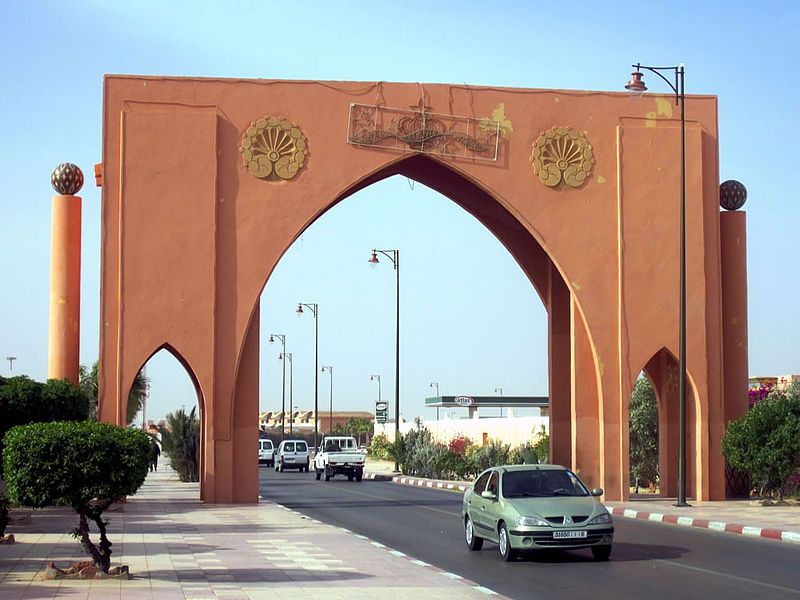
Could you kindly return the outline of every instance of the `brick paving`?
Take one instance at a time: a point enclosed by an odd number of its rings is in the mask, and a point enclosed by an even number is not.
[[[205,505],[199,502],[198,485],[181,483],[168,465],[161,465],[158,473],[151,473],[138,495],[108,511],[109,538],[113,544],[112,566],[123,564],[130,568],[132,580],[42,580],[42,575],[48,559],[63,568],[86,557],[68,532],[76,525],[76,517],[68,509],[14,510],[8,532],[16,535],[17,544],[0,546],[0,600],[31,598],[155,598],[159,600],[220,598],[231,599],[382,599],[403,598],[428,599],[483,598],[494,593],[457,576],[442,571],[368,539],[293,512],[277,504],[262,501],[257,505]]]

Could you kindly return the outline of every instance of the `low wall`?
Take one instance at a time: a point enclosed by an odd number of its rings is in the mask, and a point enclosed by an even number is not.
[[[447,443],[453,438],[460,434],[466,435],[477,444],[482,444],[488,439],[500,440],[512,446],[520,445],[526,442],[533,442],[537,440],[542,426],[549,432],[549,417],[529,416],[527,417],[496,417],[465,419],[427,420],[422,423],[432,434],[435,439],[443,443]],[[388,423],[383,425],[375,425],[375,434],[384,433],[391,440],[394,435],[394,423]],[[400,431],[403,435],[415,427],[414,422],[401,422]]]

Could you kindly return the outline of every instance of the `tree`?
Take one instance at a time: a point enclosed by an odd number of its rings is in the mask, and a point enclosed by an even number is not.
[[[91,421],[40,423],[14,427],[5,436],[4,466],[9,495],[13,502],[35,508],[50,506],[70,506],[79,515],[79,526],[72,532],[96,566],[106,574],[109,570],[112,545],[106,535],[108,522],[102,518],[103,513],[117,498],[135,493],[144,481],[148,470],[150,454],[149,438],[144,432]],[[89,520],[94,522],[100,532],[100,541],[95,545],[90,536]]]
[[[756,403],[743,418],[730,422],[722,442],[723,453],[732,467],[748,473],[752,482],[758,482],[760,495],[777,492],[782,500],[784,487],[800,466],[800,384],[794,383],[785,391],[772,390],[767,398]]]
[[[49,380],[45,383],[38,382],[23,375],[10,378],[0,378],[0,475],[2,471],[2,440],[6,432],[14,426],[39,422],[85,420],[89,414],[89,400],[82,391],[67,380]]]
[[[181,481],[186,482],[199,482],[200,423],[196,415],[196,407],[187,414],[183,408],[166,416],[166,425],[162,432],[162,444],[164,452],[169,456],[172,468],[176,471]]]
[[[141,409],[149,387],[149,380],[140,370],[135,377],[128,396],[128,401],[126,411],[126,424],[131,425]],[[90,400],[90,409],[91,418],[96,418],[97,414],[98,396],[98,375],[99,361],[95,361],[90,370],[84,365],[80,365],[79,372],[80,387]]]
[[[659,436],[658,410],[655,393],[649,380],[645,375],[640,375],[635,384],[630,403],[630,424],[629,428],[630,442],[629,452],[630,478],[637,494],[640,487],[644,487],[658,480],[659,454],[658,440]]]

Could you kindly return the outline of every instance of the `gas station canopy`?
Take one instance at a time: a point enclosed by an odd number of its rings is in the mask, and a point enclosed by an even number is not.
[[[484,407],[535,408],[549,408],[549,397],[525,397],[503,396],[480,396],[460,395],[458,396],[447,396],[429,397],[425,399],[425,407],[439,407],[448,408],[461,407],[475,409]]]

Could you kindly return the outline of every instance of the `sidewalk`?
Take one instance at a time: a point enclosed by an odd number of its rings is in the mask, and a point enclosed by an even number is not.
[[[313,520],[265,500],[256,505],[202,505],[198,499],[198,485],[181,483],[168,465],[161,465],[158,473],[151,473],[137,495],[124,504],[114,506],[106,515],[110,521],[109,538],[113,545],[112,566],[125,563],[130,569],[132,580],[40,580],[48,559],[63,568],[86,557],[69,533],[78,519],[69,509],[46,509],[38,511],[12,510],[12,519],[28,513],[31,519],[13,520],[6,532],[15,534],[17,544],[0,546],[0,600],[61,597],[99,599],[122,598],[195,599],[212,598],[241,599],[284,599],[319,598],[343,600],[401,598],[433,599],[484,598],[493,592],[351,532]]]
[[[800,544],[800,506],[761,506],[746,500],[695,502],[689,499],[690,507],[678,508],[674,506],[675,499],[657,497],[637,496],[626,502],[602,502],[616,517],[642,519],[662,523],[765,538]],[[369,476],[390,479],[397,484],[431,488],[462,493],[473,482],[435,480],[402,475],[393,472],[393,464],[386,461],[368,460],[367,467]]]

